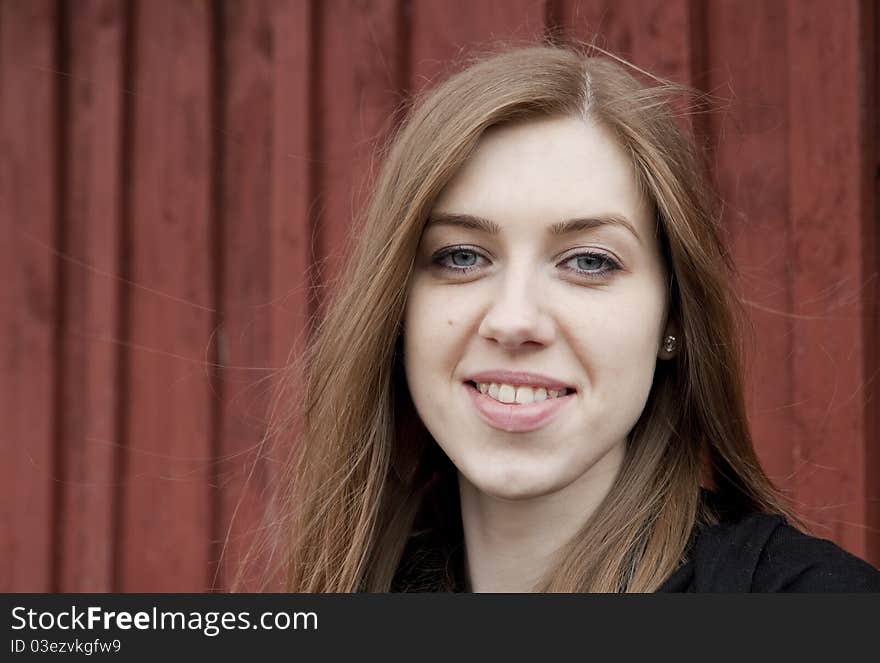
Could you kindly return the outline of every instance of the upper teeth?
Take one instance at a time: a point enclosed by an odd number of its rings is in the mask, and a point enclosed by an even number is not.
[[[561,396],[567,392],[566,388],[561,389],[535,388],[528,386],[517,386],[508,384],[490,383],[476,383],[480,392],[488,395],[494,399],[504,403],[512,403],[527,404]]]

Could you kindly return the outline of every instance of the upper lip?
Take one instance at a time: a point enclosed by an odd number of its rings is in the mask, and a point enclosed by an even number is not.
[[[512,385],[525,385],[533,387],[546,387],[552,389],[570,389],[575,390],[574,387],[559,380],[537,373],[522,371],[498,370],[488,370],[472,374],[467,377],[465,381],[473,381],[479,383],[502,383]]]

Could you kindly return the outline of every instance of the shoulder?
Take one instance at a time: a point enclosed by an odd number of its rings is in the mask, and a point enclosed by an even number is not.
[[[806,534],[787,523],[782,515],[754,513],[737,520],[705,528],[697,533],[691,553],[690,569],[686,572],[690,591],[705,592],[880,592],[880,572],[868,563],[844,550],[831,541]]]

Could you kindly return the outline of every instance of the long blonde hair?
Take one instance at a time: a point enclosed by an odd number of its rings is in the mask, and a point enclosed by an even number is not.
[[[355,227],[351,249],[333,294],[302,358],[290,368],[285,395],[298,394],[273,434],[284,436],[284,422],[298,420],[297,438],[280,478],[280,497],[268,578],[281,572],[289,592],[330,592],[453,589],[465,586],[455,559],[462,543],[455,470],[420,421],[409,398],[401,362],[401,328],[406,288],[426,217],[439,193],[460,169],[486,128],[503,123],[555,115],[589,116],[610,130],[630,157],[644,191],[654,206],[662,250],[670,272],[670,315],[677,323],[683,346],[675,360],[658,362],[654,383],[642,415],[629,436],[625,459],[614,486],[538,589],[556,592],[643,592],[655,590],[684,561],[693,526],[716,522],[719,516],[701,496],[701,485],[708,485],[727,502],[743,510],[780,513],[797,520],[761,468],[752,445],[743,399],[739,314],[730,283],[732,265],[723,243],[716,198],[690,133],[678,126],[672,104],[689,90],[661,79],[631,73],[635,68],[610,55],[571,46],[533,45],[485,55],[416,100],[413,110],[389,144],[369,202]]]

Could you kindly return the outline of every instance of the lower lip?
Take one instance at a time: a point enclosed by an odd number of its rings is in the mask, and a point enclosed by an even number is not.
[[[550,423],[556,416],[574,397],[576,392],[559,397],[529,404],[508,404],[502,403],[481,392],[469,381],[464,384],[477,411],[483,420],[492,427],[509,432],[521,433],[534,431]]]

